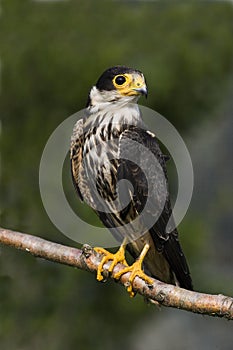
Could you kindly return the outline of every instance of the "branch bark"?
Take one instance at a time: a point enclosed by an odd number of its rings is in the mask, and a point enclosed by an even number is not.
[[[133,283],[133,288],[135,292],[164,306],[177,308],[196,313],[212,316],[224,317],[229,320],[233,320],[233,298],[219,294],[220,295],[213,295],[190,291],[172,285],[166,284],[157,280],[153,279],[153,286],[148,286],[142,278],[136,277]],[[24,251],[41,258],[92,272],[95,272],[101,260],[101,256],[94,251],[89,245],[84,245],[81,250],[71,247],[55,243],[35,236],[6,229],[0,227],[0,243],[4,245],[13,247]],[[130,273],[126,273],[121,278],[119,282],[124,286],[128,286]],[[119,272],[125,266],[121,264],[117,264],[113,270],[113,274]],[[110,263],[104,264],[104,275],[108,278],[108,268]]]

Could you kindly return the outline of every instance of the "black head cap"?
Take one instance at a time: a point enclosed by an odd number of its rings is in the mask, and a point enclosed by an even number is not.
[[[121,74],[137,72],[141,74],[143,73],[138,70],[124,66],[116,66],[108,69],[101,75],[96,84],[96,86],[100,91],[105,90],[109,91],[114,90],[115,90],[115,86],[113,84],[113,80],[114,76]]]

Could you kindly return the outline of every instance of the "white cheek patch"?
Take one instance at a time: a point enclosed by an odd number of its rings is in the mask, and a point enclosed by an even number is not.
[[[121,108],[129,103],[136,103],[139,97],[140,96],[126,96],[121,94],[118,90],[104,91],[100,91],[94,86],[91,90],[89,95],[90,99],[90,106],[88,109],[92,114],[95,113],[100,112],[104,110],[106,111]]]

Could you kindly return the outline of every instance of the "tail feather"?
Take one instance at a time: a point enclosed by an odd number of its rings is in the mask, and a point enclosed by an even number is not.
[[[180,287],[190,290],[193,290],[193,286],[192,281],[190,274],[189,268],[187,264],[186,259],[183,252],[178,240],[178,239],[175,235],[171,234],[170,235],[169,239],[165,242],[164,246],[163,253],[167,260],[171,268],[175,275],[177,280]]]

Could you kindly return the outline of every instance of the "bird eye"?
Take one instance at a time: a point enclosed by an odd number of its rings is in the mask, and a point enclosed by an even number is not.
[[[122,85],[126,82],[126,78],[122,75],[120,75],[116,77],[115,81],[117,85]]]

